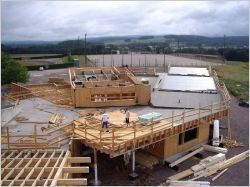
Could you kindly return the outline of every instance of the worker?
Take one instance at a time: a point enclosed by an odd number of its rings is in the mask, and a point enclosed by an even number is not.
[[[105,111],[104,114],[102,116],[102,121],[101,119],[102,127],[102,128],[106,128],[107,130],[109,121],[109,116]],[[108,130],[105,132],[110,132]]]
[[[128,127],[130,123],[129,119],[130,117],[130,113],[128,109],[126,109],[125,112],[125,121],[127,125],[127,127]]]

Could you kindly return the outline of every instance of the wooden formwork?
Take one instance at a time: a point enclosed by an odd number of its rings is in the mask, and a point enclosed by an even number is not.
[[[147,105],[150,99],[150,95],[151,89],[150,85],[146,85],[137,80],[129,69],[123,68],[118,69],[109,67],[100,67],[98,68],[91,67],[87,68],[69,68],[69,74],[71,86],[71,90],[73,105],[76,107],[91,107],[114,106],[118,106],[143,105]],[[115,76],[115,80],[113,79]]]
[[[47,150],[30,151],[24,150],[22,151],[6,151],[2,152],[1,157],[1,186],[73,186],[80,186],[87,185],[87,178],[72,178],[72,174],[77,173],[89,173],[89,166],[80,166],[81,163],[91,163],[91,157],[71,157],[70,151],[58,150],[51,151]],[[72,164],[77,165],[79,166],[72,166]]]

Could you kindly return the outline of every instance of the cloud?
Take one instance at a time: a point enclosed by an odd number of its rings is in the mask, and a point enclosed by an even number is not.
[[[88,37],[134,35],[150,35],[173,34],[192,34],[212,36],[233,35],[248,35],[249,31],[249,6],[248,1],[190,1],[175,1],[144,1],[95,1],[91,2],[87,1],[40,1],[36,2],[28,1],[21,2],[13,1],[3,1],[1,8],[1,16],[2,40],[60,40],[76,38],[79,36],[83,37],[84,33],[88,33]]]

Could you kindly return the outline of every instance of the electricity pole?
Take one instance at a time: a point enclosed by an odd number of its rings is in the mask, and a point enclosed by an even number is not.
[[[86,49],[86,41],[87,33],[85,33],[85,37],[84,50],[85,60],[85,64],[87,64],[87,57],[86,54],[87,56]]]
[[[226,43],[225,45],[226,41],[226,36],[224,35],[223,48],[223,60],[225,63],[225,47]]]

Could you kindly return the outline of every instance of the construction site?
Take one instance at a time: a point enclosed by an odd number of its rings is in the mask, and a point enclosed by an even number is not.
[[[122,67],[108,66],[75,67],[67,69],[68,78],[63,78],[59,76],[48,76],[46,82],[34,84],[27,84],[11,83],[9,90],[2,95],[1,142],[1,186],[74,186],[97,185],[142,185],[197,186],[224,185],[217,182],[232,168],[246,161],[249,156],[249,149],[235,139],[234,128],[232,121],[232,100],[224,83],[220,81],[216,73],[210,65],[190,65],[182,66],[172,63],[164,65],[164,71],[159,72],[153,67],[138,67],[126,66]],[[231,155],[230,150],[234,148],[243,149],[240,153]],[[107,127],[103,126],[104,115],[108,115]],[[154,181],[148,180],[154,177]]]

